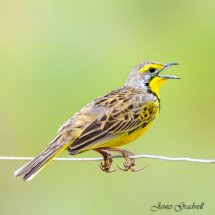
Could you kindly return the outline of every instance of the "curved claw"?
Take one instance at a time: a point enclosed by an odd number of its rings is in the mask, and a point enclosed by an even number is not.
[[[129,169],[129,165],[125,162],[124,161],[123,166],[127,169]]]
[[[101,161],[100,166],[101,170],[106,172],[107,170],[108,172],[109,166],[108,167],[102,162]]]
[[[143,168],[136,169],[136,168],[130,170],[133,172],[137,172],[142,170],[146,168],[144,166]]]
[[[140,171],[144,169],[150,165],[148,163],[147,165],[141,168],[132,170],[134,172]]]
[[[137,172],[142,170],[149,166],[149,164],[145,166],[142,168],[137,169],[133,166],[128,166],[128,164],[127,163],[123,163],[123,166],[126,168],[123,168],[119,166],[117,166],[120,170],[125,171],[131,170],[133,172]]]
[[[130,168],[123,166],[126,168],[123,168],[118,165],[117,164],[118,169],[122,170],[123,171],[128,171]]]
[[[110,167],[109,165],[108,167],[103,164],[103,162],[101,162],[100,166],[101,170],[107,173],[111,173],[117,171],[118,169],[111,170],[109,169]]]
[[[105,171],[105,168],[103,163],[101,161],[100,165],[100,169],[103,171]]]
[[[116,172],[118,169],[113,169],[115,170],[109,170],[105,172],[109,173]]]

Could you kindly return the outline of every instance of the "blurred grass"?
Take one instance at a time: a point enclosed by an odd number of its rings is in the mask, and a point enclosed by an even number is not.
[[[152,127],[145,136],[124,148],[139,154],[145,153],[172,156],[186,156],[204,158],[214,158],[214,107],[215,103],[214,84],[215,77],[214,70],[215,29],[214,22],[215,16],[214,12],[215,2],[208,0],[203,2],[191,0],[173,1],[168,0],[160,1],[83,1],[22,1],[0,0],[0,66],[1,76],[0,81],[1,89],[0,94],[1,108],[0,117],[1,143],[1,155],[30,156],[36,155],[53,138],[58,127],[83,106],[94,98],[122,85],[132,67],[143,60],[154,60],[162,62],[179,62],[180,66],[169,69],[167,73],[180,76],[182,80],[169,82],[161,90],[161,114]],[[57,214],[61,213],[84,214],[153,214],[149,208],[159,202],[166,204],[177,204],[183,201],[187,203],[197,202],[205,202],[205,210],[198,212],[206,215],[213,214],[215,210],[213,202],[215,173],[213,165],[140,160],[137,165],[142,167],[145,163],[151,163],[145,171],[134,174],[118,172],[113,174],[104,174],[99,171],[98,163],[72,163],[54,162],[34,180],[27,184],[12,178],[12,172],[24,163],[5,161],[0,163],[1,191],[0,200],[0,214]],[[159,214],[175,213],[173,211],[159,210]],[[95,152],[89,152],[80,156],[95,156]],[[194,209],[188,214],[197,214]],[[121,159],[114,162],[120,164]],[[187,210],[180,213],[186,214]]]

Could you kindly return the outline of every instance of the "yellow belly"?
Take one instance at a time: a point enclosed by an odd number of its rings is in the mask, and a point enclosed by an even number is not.
[[[124,145],[129,143],[133,141],[143,135],[150,127],[152,123],[151,121],[148,125],[143,128],[138,129],[133,132],[129,135],[130,134],[123,134],[123,135],[116,138],[107,142],[107,143],[100,145],[102,146],[97,148],[105,147],[114,147],[112,148]]]

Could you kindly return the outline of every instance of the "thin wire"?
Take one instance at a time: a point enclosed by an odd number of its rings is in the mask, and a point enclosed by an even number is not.
[[[152,155],[136,155],[134,156],[130,156],[130,158],[141,159],[147,158],[148,159],[155,159],[167,161],[183,161],[199,163],[215,163],[215,161],[213,158],[212,160],[206,159],[189,158],[183,157],[171,157]],[[104,159],[100,157],[96,158],[55,158],[52,160],[59,161],[100,161]],[[7,160],[18,161],[31,160],[34,158],[32,157],[16,157],[4,156],[0,156],[0,160]],[[122,156],[120,155],[113,155],[115,156],[111,156],[111,158],[122,158]]]

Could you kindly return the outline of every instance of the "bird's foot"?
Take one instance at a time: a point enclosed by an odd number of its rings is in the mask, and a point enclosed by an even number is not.
[[[114,172],[119,169],[110,170],[111,165],[113,161],[111,157],[111,154],[101,149],[95,149],[95,151],[99,152],[103,157],[104,160],[101,162],[100,166],[101,170],[108,173]]]
[[[111,151],[118,153],[125,159],[125,162],[123,163],[123,167],[118,166],[119,169],[123,171],[129,171],[129,170],[133,172],[136,172],[144,169],[145,167],[138,169],[136,169],[135,164],[135,158],[133,158],[131,157],[135,155],[134,154],[128,151],[120,149],[112,148],[103,148],[104,150]]]
[[[119,169],[123,171],[129,171],[135,172],[140,171],[147,167],[148,165],[142,168],[136,169],[135,164],[135,158],[133,158],[131,157],[135,155],[134,154],[128,151],[120,149],[104,147],[104,148],[95,149],[95,151],[99,152],[103,157],[104,159],[102,163],[101,161],[100,169],[101,167],[102,171],[110,173],[111,172],[115,172],[117,169],[113,170],[110,170],[111,165],[113,161],[111,157],[111,154],[106,151],[110,151],[118,153],[125,159],[125,162],[123,163],[123,167],[118,166],[118,169]]]
[[[135,159],[130,157],[130,156],[134,156],[134,154],[129,152],[125,150],[122,150],[122,155],[125,159],[125,162],[123,164],[123,168],[119,166],[118,167],[120,170],[125,171],[129,171],[129,170],[133,172],[136,172],[141,170],[145,168],[144,166],[144,168],[136,169],[135,164]]]

